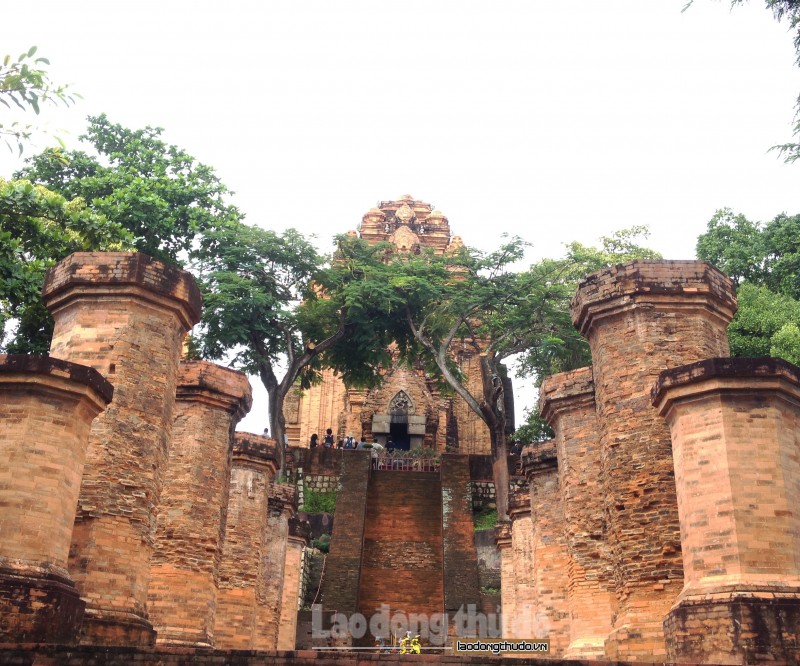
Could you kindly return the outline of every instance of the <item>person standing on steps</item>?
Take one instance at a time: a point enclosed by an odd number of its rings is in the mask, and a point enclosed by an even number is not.
[[[332,448],[334,444],[334,440],[331,428],[327,428],[323,443],[325,448]]]

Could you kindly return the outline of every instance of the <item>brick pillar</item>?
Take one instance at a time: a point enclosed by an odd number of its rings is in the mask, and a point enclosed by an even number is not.
[[[296,646],[297,620],[300,603],[301,572],[306,548],[309,544],[311,531],[309,522],[295,517],[289,519],[288,539],[285,557],[283,584],[283,593],[277,643],[277,650],[294,650]]]
[[[245,433],[236,433],[232,457],[225,536],[219,570],[219,585],[214,629],[215,647],[219,649],[252,649],[255,638],[257,615],[257,589],[266,534],[269,486],[278,466],[274,440]]]
[[[685,576],[685,586],[664,622],[670,661],[728,664],[761,663],[800,663],[800,526],[800,446],[800,368],[779,359],[715,359],[703,361],[662,372],[653,391],[653,403],[666,419],[672,435]]]
[[[509,498],[509,514],[511,525],[511,562],[514,574],[514,609],[513,616],[509,618],[508,629],[510,633],[504,633],[502,637],[525,639],[536,638],[538,629],[535,621],[537,610],[533,537],[533,526],[531,512],[530,490],[526,487],[511,494]]]
[[[53,358],[0,354],[0,525],[0,642],[75,642],[84,612],[84,605],[66,569],[76,505],[92,421],[111,401],[114,388],[94,369]]]
[[[601,426],[601,473],[613,563],[618,612],[606,646],[606,657],[621,660],[660,660],[666,655],[662,621],[681,589],[683,581],[678,514],[669,430],[650,403],[650,390],[657,374],[664,369],[705,358],[728,355],[726,328],[736,309],[732,282],[713,267],[698,261],[662,261],[658,262],[631,262],[594,273],[581,282],[571,307],[574,324],[588,340],[591,347],[598,418]]]
[[[233,429],[250,408],[252,402],[250,382],[243,373],[202,361],[183,361],[180,365],[169,460],[162,493],[151,566],[149,593],[150,615],[159,644],[181,644],[212,646],[219,568],[227,507]]]
[[[42,296],[55,321],[50,355],[93,366],[115,386],[114,403],[93,423],[70,551],[69,570],[87,604],[83,628],[83,643],[149,645],[155,638],[147,613],[149,567],[158,504],[166,465],[180,352],[184,335],[199,319],[202,298],[192,276],[139,253],[75,253],[48,271]]]
[[[523,451],[522,459],[523,469],[528,479],[530,488],[531,516],[533,522],[532,559],[535,568],[533,597],[536,601],[536,610],[531,622],[532,638],[550,638],[550,656],[561,657],[570,643],[570,619],[568,597],[568,570],[569,558],[565,536],[565,522],[559,487],[559,474],[556,455],[555,443],[550,440],[529,445]]]
[[[500,557],[501,593],[501,628],[503,637],[509,637],[513,635],[512,629],[516,611],[516,593],[517,589],[512,547],[512,527],[510,521],[499,522],[495,530],[495,541]]]
[[[253,650],[274,650],[277,646],[285,577],[285,567],[289,530],[289,521],[296,511],[297,505],[297,489],[295,485],[279,484],[271,484],[269,491],[268,509],[256,593],[256,627],[254,637]]]
[[[617,607],[604,512],[602,483],[600,471],[600,437],[596,414],[592,369],[588,367],[551,376],[544,380],[540,389],[540,413],[554,430],[560,476],[560,496],[563,504],[565,533],[569,557],[568,573],[569,577],[570,643],[564,657],[575,659],[600,658],[604,657],[604,644],[612,627],[611,620]]]

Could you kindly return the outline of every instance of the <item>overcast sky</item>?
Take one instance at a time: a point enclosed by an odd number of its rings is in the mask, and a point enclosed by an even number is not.
[[[598,236],[640,223],[651,226],[649,245],[671,259],[693,258],[695,241],[716,209],[726,206],[757,220],[800,211],[799,166],[786,166],[767,148],[790,139],[794,105],[800,86],[791,34],[756,0],[730,11],[728,1],[698,0],[683,14],[684,0],[541,0],[354,2],[348,0],[228,2],[31,0],[6,7],[0,29],[0,53],[17,54],[35,44],[52,63],[52,79],[71,84],[85,99],[66,111],[44,110],[38,120],[70,130],[65,142],[73,148],[89,114],[107,113],[111,121],[133,128],[163,126],[166,139],[215,168],[249,222],[277,230],[292,226],[317,237],[320,248],[327,251],[332,235],[357,227],[362,215],[379,201],[410,195],[436,205],[468,245],[493,248],[502,232],[520,235],[535,243],[532,257],[560,255],[564,241],[595,242]],[[262,397],[242,427],[259,432],[267,423]],[[0,177],[7,177],[22,163],[3,148],[0,152]],[[526,382],[517,380],[522,402],[529,402]]]

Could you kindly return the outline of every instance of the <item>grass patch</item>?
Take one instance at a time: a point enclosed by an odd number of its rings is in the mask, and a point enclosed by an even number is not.
[[[498,516],[496,509],[483,509],[473,515],[474,529],[476,531],[481,531],[495,528],[497,524]]]
[[[320,492],[312,490],[309,486],[304,484],[303,503],[303,511],[310,514],[325,513],[335,514],[335,510],[337,493],[335,491],[331,492]]]

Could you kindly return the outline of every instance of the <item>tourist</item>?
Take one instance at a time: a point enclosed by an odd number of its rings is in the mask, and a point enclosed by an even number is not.
[[[326,429],[326,434],[324,438],[324,448],[332,448],[334,444],[334,439],[332,433],[332,428]]]
[[[310,442],[310,448],[316,448],[318,445],[318,434],[315,433],[311,435]]]

